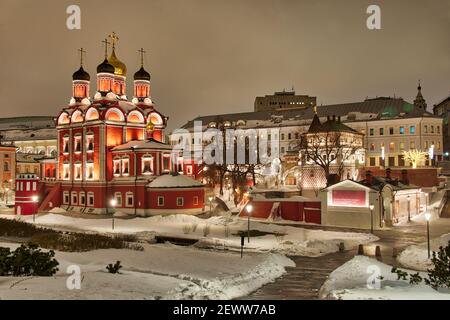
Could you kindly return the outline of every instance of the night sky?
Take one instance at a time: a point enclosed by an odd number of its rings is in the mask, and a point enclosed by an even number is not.
[[[158,110],[169,117],[169,128],[172,129],[199,115],[251,111],[255,97],[294,87],[297,93],[317,96],[319,104],[332,104],[364,100],[368,96],[398,96],[412,102],[416,94],[417,80],[422,79],[423,94],[430,107],[450,94],[450,0],[413,1],[409,0],[370,1],[302,0],[172,0],[84,1],[0,0],[0,57],[1,65],[0,94],[1,100],[0,117],[35,115],[56,115],[69,101],[71,94],[71,75],[79,67],[78,48],[83,47],[87,52],[85,66],[91,77],[91,97],[95,92],[95,69],[103,57],[102,40],[114,30],[119,36],[117,55],[128,67],[128,97],[132,98],[132,76],[139,67],[138,49],[142,47],[147,51],[145,66],[152,76],[152,96]],[[366,8],[371,4],[381,5],[382,30],[373,31],[366,29]],[[77,3],[81,8],[81,30],[67,30],[66,25],[66,7]]]

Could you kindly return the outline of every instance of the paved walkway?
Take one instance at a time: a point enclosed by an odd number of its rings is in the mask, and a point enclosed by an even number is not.
[[[287,268],[287,273],[273,282],[265,285],[256,291],[247,296],[242,298],[242,300],[263,300],[267,299],[278,300],[305,300],[318,299],[318,293],[321,287],[328,277],[331,272],[345,263],[354,257],[356,253],[356,249],[344,252],[339,252],[315,258],[305,257],[289,257],[296,263],[296,267]],[[396,265],[397,263],[393,254],[394,247],[398,253],[410,245],[418,244],[426,241],[426,230],[422,223],[413,223],[388,230],[375,231],[375,235],[381,239],[364,247],[367,256],[375,256],[375,248],[378,244],[381,248],[381,256],[380,260],[387,264]],[[448,224],[442,221],[439,223],[431,223],[431,237],[434,238],[446,233],[450,233],[450,219]],[[319,226],[303,225],[290,225],[296,227],[340,231],[367,232],[367,230],[361,230]]]

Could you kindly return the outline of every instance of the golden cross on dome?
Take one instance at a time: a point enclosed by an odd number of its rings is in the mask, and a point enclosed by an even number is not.
[[[83,66],[83,53],[87,53],[86,52],[83,48],[81,48],[77,50],[80,52],[80,66]]]
[[[141,49],[137,51],[140,53],[141,59],[141,65],[143,68],[144,62],[144,55],[146,52],[142,47]]]
[[[115,48],[115,44],[118,42],[119,38],[116,34],[117,33],[113,32],[107,37],[111,38],[112,43],[112,47],[113,49]]]
[[[105,46],[105,60],[107,57],[107,53],[108,45],[110,44],[107,39],[106,37],[102,42]]]

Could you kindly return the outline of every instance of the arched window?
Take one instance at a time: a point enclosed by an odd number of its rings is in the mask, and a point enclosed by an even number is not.
[[[115,108],[112,108],[107,111],[105,118],[109,121],[114,121],[118,122],[126,120],[125,119],[123,114],[119,109]]]
[[[153,124],[156,125],[161,125],[163,124],[163,120],[161,116],[157,113],[156,112],[152,112],[149,116],[148,120]]]
[[[83,122],[84,119],[83,116],[82,112],[80,110],[76,110],[72,115],[71,119],[72,123],[76,123]]]
[[[86,113],[86,121],[90,121],[99,119],[99,114],[96,108],[90,107]]]
[[[58,123],[59,125],[68,124],[70,123],[70,118],[68,114],[64,112],[64,113],[61,114],[58,119]]]
[[[144,123],[144,116],[138,111],[134,110],[129,113],[127,117],[127,121],[131,123]]]

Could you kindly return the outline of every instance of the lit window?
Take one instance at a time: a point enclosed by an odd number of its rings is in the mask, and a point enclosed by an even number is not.
[[[193,174],[193,170],[192,165],[187,165],[186,168],[186,173],[187,175],[191,175]]]
[[[151,156],[143,156],[142,159],[142,174],[147,175],[152,175],[154,172],[153,167],[153,157]]]
[[[115,192],[114,197],[116,201],[116,205],[119,207],[123,206],[122,205],[122,193],[120,192]]]
[[[393,142],[392,141],[389,145],[389,150],[390,152],[394,152],[395,150],[395,143]]]
[[[74,165],[74,170],[75,174],[74,179],[76,180],[80,180],[82,179],[81,170],[81,163],[78,163]]]
[[[415,141],[411,141],[410,144],[410,149],[413,149],[411,150],[416,149]]]
[[[69,180],[70,178],[70,164],[66,163],[64,164],[63,165],[63,180]]]
[[[129,175],[129,159],[127,158],[123,159],[122,160],[122,175],[126,176]]]
[[[66,135],[63,139],[63,152],[64,154],[68,154],[69,152],[69,137],[67,136]]]
[[[76,153],[80,153],[81,151],[81,136],[76,136],[74,139],[74,152]]]
[[[164,197],[162,196],[158,196],[158,206],[164,206]]]
[[[86,136],[86,150],[88,153],[92,153],[94,150],[94,136],[91,134]]]
[[[405,145],[404,142],[400,142],[399,145],[400,151],[403,151],[405,149]]]
[[[409,129],[410,133],[411,134],[415,134],[415,126],[413,125],[412,127],[411,125]]]
[[[405,135],[405,127],[401,126],[399,129],[399,133],[403,135],[404,133]]]
[[[121,170],[121,161],[120,159],[117,159],[113,160],[113,172],[114,176],[120,176]]]
[[[91,163],[86,163],[86,179],[89,180],[93,180],[94,178],[94,163],[90,162]]]
[[[176,202],[178,207],[179,206],[183,206],[184,204],[184,198],[182,197],[177,197]]]
[[[374,151],[375,149],[375,144],[372,143],[370,146],[370,151]]]

